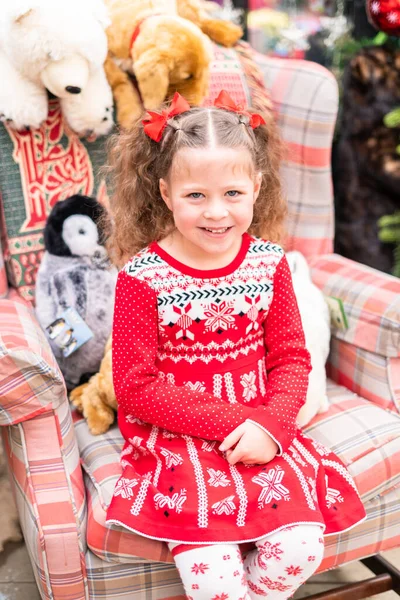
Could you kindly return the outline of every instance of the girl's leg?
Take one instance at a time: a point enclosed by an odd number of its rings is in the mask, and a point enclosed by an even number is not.
[[[245,570],[251,600],[259,599],[264,596],[268,596],[268,600],[284,600],[292,595],[301,584],[313,574],[321,562],[323,556],[324,544],[322,530],[318,525],[309,525],[305,524],[291,526],[270,535],[256,542],[257,549],[250,552],[244,560]]]
[[[168,545],[172,553],[186,592],[188,600],[250,600],[242,558],[238,546],[234,544],[226,544],[194,547],[190,545],[169,543]]]

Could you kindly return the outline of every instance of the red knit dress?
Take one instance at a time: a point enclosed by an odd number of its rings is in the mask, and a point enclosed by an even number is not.
[[[196,270],[177,261],[155,243],[139,253],[120,272],[117,283],[113,331],[113,377],[118,406],[118,423],[126,442],[121,455],[122,475],[117,483],[107,515],[107,523],[121,525],[144,536],[160,540],[197,544],[253,541],[288,525],[303,523],[322,524],[327,534],[345,530],[364,519],[365,512],[352,479],[342,462],[324,446],[304,435],[296,425],[296,416],[305,400],[310,363],[286,257],[278,245],[244,234],[240,251],[231,264],[218,270]],[[255,423],[269,433],[279,446],[279,453],[269,464],[245,466],[242,462],[231,467],[218,446],[233,429],[246,420]]]

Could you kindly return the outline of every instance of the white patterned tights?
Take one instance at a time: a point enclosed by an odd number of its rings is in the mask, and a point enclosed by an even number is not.
[[[182,580],[188,600],[262,600],[265,596],[270,600],[285,600],[293,594],[299,586],[315,572],[323,557],[324,544],[321,529],[318,525],[308,524],[301,524],[284,528],[255,542],[256,548],[248,553],[243,560],[237,544],[219,544],[207,546],[193,546],[171,543],[169,545]]]

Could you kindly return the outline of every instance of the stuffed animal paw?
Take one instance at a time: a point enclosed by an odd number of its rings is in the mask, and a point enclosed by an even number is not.
[[[48,98],[46,90],[41,86],[23,77],[15,68],[6,56],[4,52],[0,49],[0,81],[4,82],[0,85],[0,121],[5,122],[9,126],[17,130],[23,130],[29,128],[38,128],[46,120],[48,113]]]
[[[212,6],[210,2],[201,2],[201,0],[177,0],[177,9],[179,16],[188,19],[194,23],[212,40],[217,43],[226,47],[232,47],[242,37],[243,31],[241,27],[232,22],[213,17],[213,11],[208,9],[207,5]]]

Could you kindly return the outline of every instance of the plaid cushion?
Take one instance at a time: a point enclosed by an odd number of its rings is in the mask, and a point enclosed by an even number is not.
[[[87,574],[88,584],[91,599],[96,599],[141,600],[185,600],[189,597],[185,595],[178,571],[173,564],[165,564],[158,562],[140,562],[133,564],[111,564],[99,558],[88,549],[86,555]]]
[[[316,64],[304,61],[276,59],[256,54],[255,59],[264,76],[264,82],[270,94],[284,141],[287,149],[282,171],[289,206],[288,237],[285,246],[287,250],[299,249],[306,257],[332,252],[334,224],[333,205],[333,194],[331,176],[331,146],[338,106],[338,94],[336,81],[328,71]]]
[[[331,404],[329,412],[316,417],[306,430],[312,437],[329,447],[341,457],[354,478],[364,503],[388,493],[400,483],[400,416],[387,412],[357,396],[340,386],[329,381],[328,394]],[[88,547],[99,557],[107,561],[123,562],[135,560],[139,556],[158,561],[165,561],[167,557],[165,544],[144,538],[116,527],[112,529],[105,527],[105,513],[111,499],[115,484],[120,474],[119,455],[124,441],[116,425],[102,436],[91,436],[84,420],[77,418],[75,426],[83,466],[85,473],[85,481],[88,497]]]
[[[387,357],[400,357],[400,280],[371,268],[335,254],[313,258],[311,264],[313,281],[326,295],[340,298],[343,303],[349,326],[347,330],[334,330],[333,335],[337,338],[362,349]]]
[[[24,303],[3,299],[0,304],[0,425],[15,423],[32,418],[36,415],[57,406],[65,401],[66,393],[64,381],[56,361],[45,336],[37,322],[32,309]]]
[[[80,458],[68,403],[64,402],[56,411],[50,411],[35,418],[9,427],[2,428],[5,451],[8,461],[23,533],[42,598],[46,600],[61,599],[85,599],[85,595],[86,505]]]
[[[400,358],[389,358],[359,348],[336,338],[331,339],[331,348],[327,366],[328,374],[334,381],[384,409],[400,413]]]

